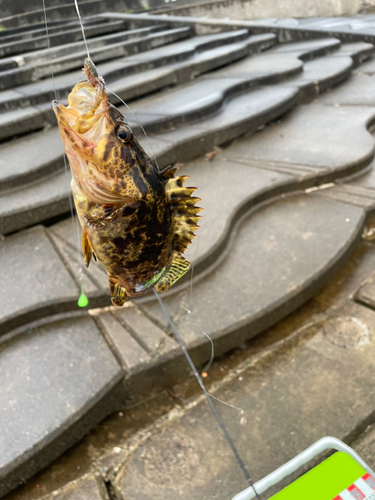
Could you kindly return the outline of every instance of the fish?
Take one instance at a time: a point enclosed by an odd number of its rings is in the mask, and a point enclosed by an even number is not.
[[[157,162],[144,151],[121,112],[109,102],[104,79],[98,75],[97,69],[91,59],[86,59],[83,70],[86,79],[76,84],[68,97],[68,107],[55,100],[52,104],[72,174],[71,186],[76,211],[82,230],[82,249],[85,267],[89,267],[91,260],[97,260],[107,271],[112,304],[122,306],[128,298],[142,295],[155,288],[157,292],[166,292],[189,270],[190,264],[182,255],[195,237],[202,208],[196,206],[200,198],[192,196],[196,188],[183,186],[188,176],[175,176],[178,166],[170,166],[160,171]]]

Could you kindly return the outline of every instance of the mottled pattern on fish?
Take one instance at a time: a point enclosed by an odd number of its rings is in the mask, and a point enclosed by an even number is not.
[[[82,245],[86,267],[93,257],[98,260],[108,273],[112,302],[116,305],[122,305],[127,297],[141,295],[154,286],[159,291],[167,291],[189,268],[189,263],[181,256],[195,236],[200,209],[194,205],[199,199],[190,196],[196,188],[184,188],[185,177],[174,177],[177,168],[168,168],[161,172],[141,147],[121,113],[108,102],[103,80],[97,76],[91,65],[85,62],[85,71],[88,81],[77,84],[69,96],[69,106],[65,107],[54,100],[53,106],[59,125],[60,131],[73,174],[72,187],[76,209],[83,230]]]

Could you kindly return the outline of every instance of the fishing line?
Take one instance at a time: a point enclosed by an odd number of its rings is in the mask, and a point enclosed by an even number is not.
[[[105,89],[113,95],[123,103],[133,116],[136,120],[140,127],[147,141],[152,155],[154,159],[156,165],[159,171],[160,171],[154,152],[149,139],[146,133],[144,128],[138,118],[128,105],[115,93],[112,91],[105,84]],[[74,0],[76,9],[80,24],[82,33],[86,48],[87,58],[94,64],[91,58],[89,51],[88,44],[86,39],[82,20],[78,4],[78,0]]]
[[[82,20],[78,4],[78,0],[74,0],[75,2],[75,6],[79,20],[81,28],[83,38],[85,45],[88,58],[91,60],[91,57],[90,57],[88,45],[85,34]]]
[[[177,331],[173,322],[158,293],[154,287],[153,291],[166,318],[174,334],[176,339],[182,350],[187,360],[200,387],[203,392],[210,407],[217,421],[219,426],[223,433],[238,463],[247,482],[252,488],[257,499],[262,500],[255,488],[252,479],[243,462],[236,447],[225,426],[199,374],[181,337]]]
[[[209,396],[214,399],[223,404],[227,406],[240,411],[241,415],[245,414],[244,413],[244,410],[241,408],[234,405],[228,403],[218,398],[210,393],[209,392]]]
[[[74,207],[71,193],[69,193],[69,201],[70,211],[73,223],[73,230],[75,234],[75,237],[78,243],[77,247],[78,251],[78,257],[77,261],[78,269],[78,279],[80,287],[80,296],[77,303],[79,307],[86,307],[88,304],[88,299],[85,294],[84,290],[83,277],[83,269],[81,256],[79,248],[80,248],[80,239],[79,235],[78,222],[76,219],[74,211]],[[47,44],[50,62],[50,68],[52,79],[55,98],[56,102],[58,99],[55,78],[53,67],[53,60],[50,41],[46,8],[45,1],[46,0],[42,0],[43,6],[44,17],[47,40]],[[68,167],[66,158],[65,153],[62,154],[63,159],[65,174],[68,177],[70,169]],[[82,30],[83,28],[82,24],[81,22]]]
[[[153,291],[166,318],[187,360],[200,387],[203,392],[210,407],[238,463],[247,482],[252,488],[257,499],[262,500],[256,489],[250,475],[239,454],[236,447],[225,426],[214,404],[210,395],[207,391],[205,386],[186,348],[182,339],[176,329],[158,293],[154,287]],[[121,102],[122,102],[135,118],[144,134],[149,146],[156,165],[159,170],[158,164],[149,139],[146,132],[143,127],[138,118],[126,103],[116,94],[105,86],[106,90],[115,96]],[[90,55],[78,4],[78,0],[74,0],[77,13],[81,27],[83,37],[85,44],[88,59],[92,62]],[[212,363],[211,358],[213,359],[213,343],[211,338],[204,332],[203,332],[210,341],[212,348],[212,352],[209,364]],[[227,404],[215,397],[212,397],[222,403]],[[234,407],[242,412],[244,411],[236,407]],[[44,10],[46,17],[45,5]],[[228,406],[234,406],[228,404]]]
[[[109,92],[122,102],[130,112],[136,120],[142,131],[146,139],[155,163],[159,171],[160,171],[160,169],[150,141],[146,132],[140,121],[136,115],[124,100],[123,100],[115,93],[111,90],[105,85],[106,90]]]
[[[123,103],[133,116],[135,118],[147,140],[153,157],[157,167],[160,170],[157,163],[156,157],[152,149],[151,144],[147,135],[141,123],[138,118],[135,114],[130,108],[117,94],[112,91],[105,84],[105,89],[113,95]],[[85,34],[81,15],[78,3],[78,0],[74,0],[76,9],[80,24],[83,38],[86,46],[87,58],[94,64],[91,58],[89,51],[88,45]]]
[[[203,369],[202,372],[205,373],[209,370],[214,360],[214,344],[212,338],[197,324],[192,322],[186,317],[187,322],[190,324],[195,326],[199,328],[202,334],[210,341],[211,347],[211,353],[210,358],[207,364]],[[189,314],[191,312],[187,310]]]
[[[156,165],[160,171],[155,154],[154,153],[150,141],[146,132],[140,121],[136,115],[123,99],[111,90],[105,85],[106,90],[109,92],[122,102],[131,113],[138,123],[147,141]],[[191,324],[198,327],[201,331],[204,336],[208,339],[211,345],[211,353],[210,358],[207,364],[203,369],[203,373],[207,372],[210,368],[214,360],[214,345],[213,341],[209,335],[195,323],[191,322],[186,316],[186,320]],[[190,303],[192,303],[193,276],[194,262],[193,262],[192,266],[190,284]],[[189,315],[191,310],[185,309]],[[231,406],[223,401],[219,400],[222,403]]]
[[[118,95],[111,90],[105,85],[106,90],[112,94],[123,103],[126,107],[131,113],[138,123],[147,141],[156,165],[159,171],[160,171],[155,154],[154,153],[150,141],[146,132],[140,121],[136,115],[126,103],[125,101],[121,99]],[[214,344],[210,336],[200,328],[202,334],[207,337],[211,344],[211,353],[209,361],[203,370],[203,372],[207,372],[210,368],[214,360]],[[191,269],[190,290],[190,303],[192,303],[193,275],[194,263],[193,261]],[[191,324],[199,328],[197,324],[192,322],[186,317],[187,321]],[[191,310],[185,309],[189,315]]]

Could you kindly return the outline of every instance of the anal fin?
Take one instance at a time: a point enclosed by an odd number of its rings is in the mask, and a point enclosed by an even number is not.
[[[182,256],[179,256],[174,258],[170,267],[168,271],[159,281],[156,285],[155,288],[157,292],[161,293],[166,291],[178,281],[182,276],[186,274],[190,267],[190,263]]]
[[[111,301],[113,305],[120,307],[126,302],[127,298],[127,294],[125,288],[120,285],[117,281],[115,277],[111,276],[109,276],[109,281],[111,296]]]

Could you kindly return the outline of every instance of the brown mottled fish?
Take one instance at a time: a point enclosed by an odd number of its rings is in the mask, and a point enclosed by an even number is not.
[[[195,206],[199,198],[191,197],[196,188],[183,187],[187,176],[174,177],[177,167],[168,167],[160,172],[155,162],[143,150],[123,116],[108,100],[103,79],[99,76],[91,60],[85,60],[84,71],[87,80],[77,84],[69,95],[67,107],[54,100],[53,107],[72,172],[72,189],[76,208],[82,229],[82,247],[86,268],[93,257],[98,260],[108,273],[112,303],[118,306],[123,305],[128,296],[136,297],[155,287],[158,292],[166,291],[182,276],[188,271],[190,264],[182,255],[195,236],[194,232],[198,227],[198,213],[201,209]]]

